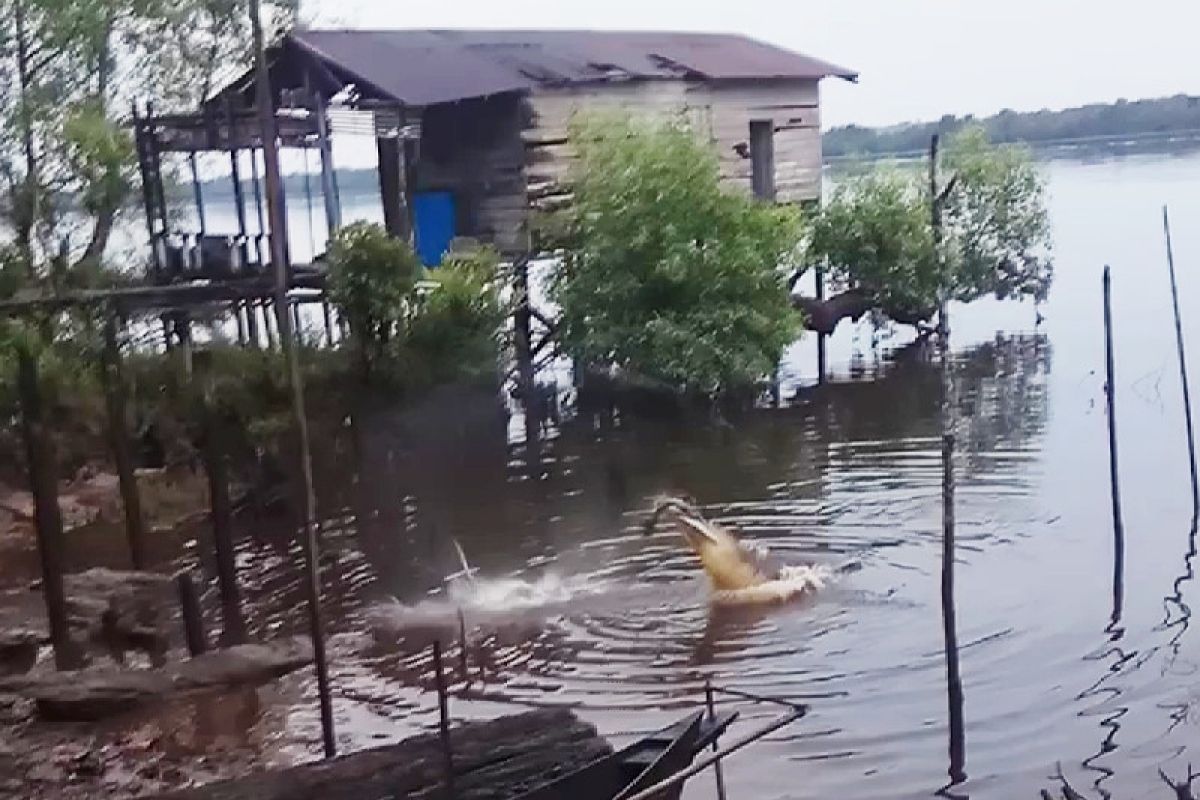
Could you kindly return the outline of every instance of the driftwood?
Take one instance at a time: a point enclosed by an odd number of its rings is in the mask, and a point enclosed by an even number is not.
[[[515,796],[613,752],[593,727],[566,710],[538,710],[485,722],[466,723],[450,730],[450,738],[454,769],[455,797],[459,800],[498,800]],[[444,798],[444,752],[437,732],[414,737],[398,744],[295,767],[256,774],[244,778],[162,795],[157,800],[371,800],[385,797]]]
[[[293,639],[276,643],[245,645],[207,653],[189,660],[150,670],[109,669],[46,673],[0,680],[0,691],[20,695],[35,701],[40,715],[45,719],[57,721],[94,721],[130,710],[144,704],[201,692],[262,684],[309,664],[313,657],[306,639]]]

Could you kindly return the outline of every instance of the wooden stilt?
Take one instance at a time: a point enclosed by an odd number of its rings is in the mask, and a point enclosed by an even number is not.
[[[328,300],[322,300],[322,311],[323,319],[326,335],[326,340],[327,346],[331,347],[335,344],[334,335],[334,328],[332,318],[332,313],[330,304]]]
[[[127,405],[127,392],[117,335],[117,320],[110,314],[104,325],[104,344],[101,373],[106,400],[110,446],[113,453],[123,505],[127,538],[133,567],[139,571],[148,567],[145,536],[145,527],[130,440]]]
[[[174,576],[179,597],[182,617],[189,654],[194,657],[203,654],[207,649],[207,640],[205,632],[198,593],[190,572],[184,571]]]
[[[240,591],[237,580],[236,559],[232,526],[232,506],[229,493],[229,480],[223,421],[215,406],[214,388],[210,352],[202,352],[197,355],[198,376],[199,380],[198,409],[202,430],[201,454],[208,480],[210,492],[212,529],[224,625],[222,640],[226,646],[244,643],[246,638],[246,628],[241,605]]]

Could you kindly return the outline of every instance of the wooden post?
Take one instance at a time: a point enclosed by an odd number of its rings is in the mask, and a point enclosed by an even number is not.
[[[192,658],[207,651],[207,642],[198,594],[190,572],[183,571],[174,576],[178,592],[187,645]]]
[[[822,385],[826,382],[827,368],[827,335],[820,331],[817,336],[817,353],[818,385]],[[815,296],[818,301],[825,301],[825,284],[823,267],[818,266],[815,270]]]
[[[1116,624],[1121,619],[1123,604],[1124,532],[1119,487],[1119,476],[1115,400],[1115,364],[1111,307],[1111,271],[1109,266],[1105,266],[1102,278],[1103,294],[1106,377],[1105,390],[1107,412],[1111,499],[1114,541],[1113,603],[1112,624]]]
[[[254,299],[248,299],[241,302],[241,308],[244,315],[248,342],[250,346],[256,349],[261,349],[261,344],[257,319],[256,305]]]
[[[931,138],[929,158],[930,221],[937,269],[941,274],[939,293],[938,325],[941,387],[940,425],[942,436],[942,491],[943,521],[941,590],[946,666],[950,765],[948,773],[953,785],[965,781],[965,739],[963,715],[963,692],[959,667],[956,619],[954,600],[954,565],[956,556],[955,483],[954,456],[956,440],[955,433],[956,404],[951,359],[950,340],[951,332],[948,312],[951,277],[941,251],[942,235],[942,190],[938,184],[939,137],[935,133]]]
[[[302,487],[299,498],[304,526],[303,548],[306,562],[309,621],[314,653],[325,755],[330,758],[337,753],[320,603],[317,538],[316,505],[302,379],[287,304],[287,292],[291,280],[285,236],[271,236],[276,314],[281,345],[284,352],[291,393],[293,419],[298,445],[300,482]],[[276,140],[276,131],[258,0],[251,0],[250,9],[253,32],[256,79],[256,103],[262,132],[268,185],[267,199],[273,232],[286,231]]]
[[[453,755],[450,737],[448,701],[448,695],[443,666],[442,650],[440,640],[435,640],[433,644],[433,660],[439,711],[439,733],[443,749],[444,763],[444,777],[446,797],[451,799],[455,797]]]
[[[524,410],[527,452],[534,452],[540,436],[540,406],[536,396],[535,375],[532,347],[532,316],[529,293],[528,256],[523,254],[514,264],[514,292],[517,303],[514,313],[514,354],[517,365],[517,387]]]
[[[723,767],[720,761],[714,762],[714,773],[716,782],[717,794],[718,800],[726,800],[726,789],[723,774]],[[705,683],[705,692],[707,712],[710,721],[716,721],[713,689],[710,678],[706,678]],[[718,743],[714,740],[711,748],[714,753],[718,751]]]
[[[322,299],[322,312],[326,336],[326,340],[327,346],[331,347],[335,344],[334,335],[334,330],[330,302],[326,299]]]
[[[964,695],[960,671],[954,593],[954,570],[956,553],[953,506],[953,464],[955,441],[954,433],[945,433],[942,439],[942,455],[944,482],[944,521],[942,556],[941,594],[947,690],[949,743],[948,750],[950,764],[948,774],[953,784],[959,784],[966,780],[965,757]],[[945,492],[947,486],[951,487],[949,494]]]
[[[274,329],[271,324],[270,301],[265,299],[261,304],[261,310],[263,317],[263,327],[268,349],[274,350],[276,346],[276,339]]]
[[[190,316],[185,312],[178,312],[174,319],[176,334],[179,340],[183,363],[183,371],[186,380],[190,382],[194,372],[194,344],[192,336]]]
[[[78,665],[78,657],[70,637],[63,582],[65,559],[61,514],[58,503],[57,478],[53,444],[45,425],[36,355],[23,341],[15,347],[18,361],[18,381],[23,437],[25,441],[31,489],[34,499],[38,547],[42,571],[42,584],[50,637],[54,650],[56,666],[61,670],[71,669]]]
[[[229,307],[235,323],[237,340],[239,347],[246,347],[248,342],[246,329],[240,301],[233,301]]]
[[[457,614],[459,625],[459,634],[460,648],[459,652],[460,670],[465,689],[471,683],[469,670],[468,643],[466,630],[465,617],[461,608],[457,609]],[[467,575],[469,579],[472,573],[468,570]]]
[[[1200,519],[1200,477],[1198,477],[1192,407],[1190,397],[1190,387],[1185,350],[1185,342],[1183,333],[1170,227],[1168,208],[1163,206],[1163,223],[1171,290],[1179,366],[1185,419],[1190,478],[1193,506],[1193,528]]]
[[[201,454],[210,489],[211,518],[218,579],[224,625],[222,640],[225,645],[244,643],[246,639],[246,628],[241,606],[240,592],[237,581],[236,558],[232,527],[232,505],[229,493],[229,478],[224,439],[224,425],[216,408],[214,384],[211,366],[211,352],[205,351],[198,354],[196,359],[199,375],[199,414],[202,430]]]
[[[122,368],[115,316],[109,315],[104,324],[104,345],[100,371],[106,399],[110,447],[112,448],[123,506],[126,531],[133,569],[144,570],[148,564],[145,540],[145,529],[128,428],[127,389]]]

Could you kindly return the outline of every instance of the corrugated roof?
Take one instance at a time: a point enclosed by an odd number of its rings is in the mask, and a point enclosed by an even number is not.
[[[422,106],[533,88],[543,85],[562,85],[632,79],[696,78],[712,80],[814,78],[836,76],[854,81],[858,74],[835,65],[740,35],[718,34],[583,31],[381,30],[299,30],[289,35],[288,40],[393,99],[409,105]]]

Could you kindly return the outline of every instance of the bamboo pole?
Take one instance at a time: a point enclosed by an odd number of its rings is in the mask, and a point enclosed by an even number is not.
[[[315,497],[303,387],[286,295],[290,279],[286,235],[286,219],[276,145],[277,141],[269,74],[266,63],[259,0],[251,0],[250,9],[253,32],[257,98],[256,103],[262,129],[268,208],[271,224],[271,244],[274,273],[275,307],[280,342],[284,352],[291,394],[293,419],[299,445],[300,499],[304,531],[303,546],[307,578],[308,611],[319,697],[325,755],[330,758],[337,753],[320,605]]]
[[[1189,381],[1175,267],[1168,208],[1164,205],[1163,210],[1163,223],[1171,290],[1174,319],[1181,384],[1185,418],[1187,444],[1194,519],[1200,518],[1200,477],[1198,479],[1195,439]]]
[[[1119,471],[1118,446],[1115,406],[1115,362],[1113,340],[1113,328],[1111,308],[1111,268],[1105,265],[1102,278],[1103,294],[1106,375],[1105,392],[1107,411],[1111,498],[1113,522],[1114,547],[1113,599],[1112,624],[1118,623],[1122,615],[1123,595],[1124,534],[1119,485]]]
[[[104,345],[100,372],[106,400],[109,438],[117,472],[132,566],[137,570],[146,569],[147,563],[145,527],[128,430],[127,389],[123,372],[115,317],[109,314],[104,324]]]

